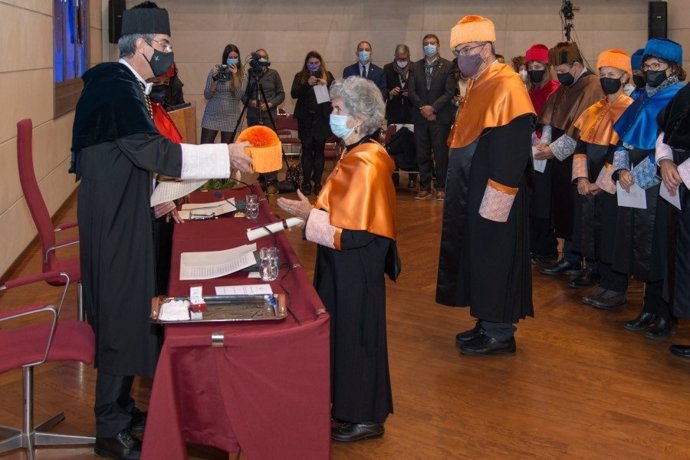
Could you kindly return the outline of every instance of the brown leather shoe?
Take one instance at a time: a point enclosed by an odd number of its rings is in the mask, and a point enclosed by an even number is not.
[[[432,192],[429,190],[422,190],[420,189],[415,196],[416,201],[417,200],[422,200],[431,199],[432,197]]]
[[[445,192],[440,190],[438,190],[437,192],[436,190],[435,199],[438,201],[444,201],[445,197]]]

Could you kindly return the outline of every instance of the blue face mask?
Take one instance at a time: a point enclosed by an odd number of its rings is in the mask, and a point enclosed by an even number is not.
[[[239,61],[237,58],[232,58],[228,57],[226,61],[227,65],[237,65]]]
[[[369,62],[371,53],[368,51],[359,51],[358,54],[359,61],[362,63],[366,63]]]
[[[437,45],[429,44],[424,46],[424,52],[425,56],[429,57],[434,56],[437,52]]]
[[[351,135],[354,130],[354,128],[347,127],[347,121],[350,117],[346,115],[341,115],[331,114],[329,120],[330,128],[334,135],[341,139],[345,139]]]
[[[320,68],[320,64],[318,63],[307,63],[307,69],[311,72],[315,72],[319,70]]]

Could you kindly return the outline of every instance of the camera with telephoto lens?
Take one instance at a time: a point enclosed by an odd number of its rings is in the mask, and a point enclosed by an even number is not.
[[[248,60],[249,67],[249,71],[250,75],[257,77],[263,76],[264,69],[270,66],[270,62],[266,60],[262,60],[261,56],[254,52],[253,52],[249,61]]]
[[[227,64],[223,64],[218,67],[218,71],[217,78],[220,81],[226,81],[230,80],[232,75],[231,76],[230,66],[226,65]]]

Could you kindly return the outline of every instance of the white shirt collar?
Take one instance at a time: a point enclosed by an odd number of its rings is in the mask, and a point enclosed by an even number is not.
[[[144,86],[144,94],[149,95],[151,91],[153,84],[145,81],[128,62],[122,58],[118,60],[118,62],[124,65],[129,68],[129,69],[134,75]]]

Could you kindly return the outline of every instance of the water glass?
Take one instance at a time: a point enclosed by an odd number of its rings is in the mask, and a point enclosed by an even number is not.
[[[259,200],[257,195],[253,194],[246,195],[246,210],[245,208],[246,217],[250,219],[257,219],[259,215]]]
[[[263,281],[273,281],[277,279],[279,274],[279,264],[278,249],[275,247],[265,247],[260,249],[259,256],[259,270],[260,276]]]

